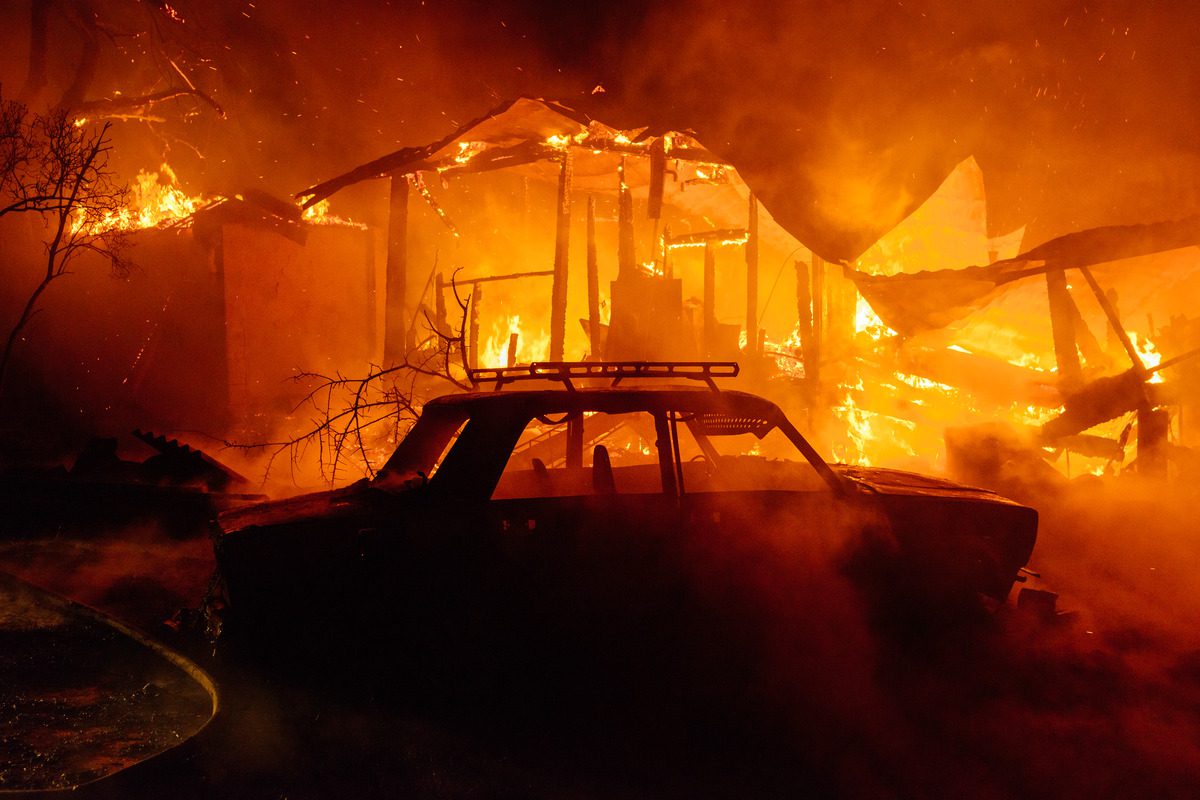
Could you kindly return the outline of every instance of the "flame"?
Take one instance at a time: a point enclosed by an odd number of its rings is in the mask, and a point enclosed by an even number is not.
[[[590,137],[590,131],[585,129],[573,135],[559,134],[552,135],[546,138],[545,143],[549,146],[556,149],[564,150],[573,145],[583,145]]]
[[[189,195],[179,187],[177,175],[168,164],[162,163],[157,172],[139,171],[130,187],[129,203],[124,208],[107,212],[99,219],[88,219],[82,214],[76,216],[72,228],[72,233],[84,232],[94,235],[116,230],[133,231],[153,228],[186,227],[191,225],[193,216],[199,211],[228,200],[220,196]],[[332,214],[329,200],[325,199],[304,210],[300,216],[307,224],[347,226],[365,230],[367,226]]]
[[[362,230],[366,230],[368,226],[332,214],[330,200],[324,199],[303,210],[302,215],[303,221],[312,225],[352,227]]]
[[[492,333],[482,347],[477,362],[478,367],[501,367],[508,366],[508,352],[510,337],[514,334],[518,336],[517,343],[516,363],[530,363],[547,360],[549,350],[549,334],[540,329],[536,336],[529,336],[523,332],[520,314],[513,314],[495,324]]]
[[[1162,356],[1157,347],[1149,338],[1134,331],[1129,331],[1128,335],[1144,367],[1151,370],[1162,362]],[[1163,377],[1161,372],[1156,372],[1149,378],[1148,383],[1163,383]]]
[[[860,293],[857,297],[855,319],[855,334],[864,333],[870,338],[876,340],[897,335],[895,331],[885,324],[878,316],[864,297]]]
[[[115,211],[106,212],[100,219],[87,220],[81,215],[76,217],[72,233],[84,231],[94,234],[115,230],[131,231],[158,227],[163,228],[178,224],[189,224],[191,216],[197,211],[216,200],[206,200],[199,196],[190,196],[177,186],[177,176],[168,164],[163,163],[157,172],[139,171],[130,189],[130,202],[128,206]]]

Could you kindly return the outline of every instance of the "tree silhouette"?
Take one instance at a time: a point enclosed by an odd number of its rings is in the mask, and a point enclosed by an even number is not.
[[[110,147],[107,122],[98,126],[76,121],[65,109],[36,114],[22,104],[0,98],[0,217],[12,214],[34,214],[40,216],[47,232],[42,273],[7,335],[0,359],[0,396],[4,395],[6,379],[16,346],[24,340],[23,332],[38,311],[44,294],[53,282],[68,274],[75,257],[87,250],[105,256],[119,273],[128,268],[123,256],[127,234],[114,222],[128,201],[128,189],[116,182],[108,167]]]

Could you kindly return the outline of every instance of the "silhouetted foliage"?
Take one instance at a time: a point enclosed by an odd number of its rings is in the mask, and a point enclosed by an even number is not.
[[[128,268],[123,256],[127,236],[115,222],[128,200],[127,188],[117,183],[108,167],[110,147],[107,123],[97,126],[78,121],[63,109],[42,113],[34,112],[22,104],[0,98],[0,217],[12,214],[36,214],[42,219],[46,232],[44,268],[37,283],[10,328],[0,359],[0,395],[16,345],[24,340],[23,333],[39,309],[43,294],[53,282],[69,273],[70,266],[79,254],[88,250],[105,256],[119,273]]]

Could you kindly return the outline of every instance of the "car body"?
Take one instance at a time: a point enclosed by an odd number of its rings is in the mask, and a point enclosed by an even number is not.
[[[824,591],[842,592],[843,576],[873,602],[933,609],[1004,600],[1035,545],[1037,512],[987,491],[897,471],[827,465],[775,403],[749,393],[685,386],[577,388],[568,381],[564,388],[475,392],[431,400],[377,477],[347,487],[239,509],[222,515],[216,549],[232,626],[266,651],[293,659],[300,640],[305,660],[324,654],[361,663],[396,658],[427,672],[483,674],[494,668],[538,673],[560,646],[607,674],[664,662],[745,636],[746,621],[768,607],[824,603]],[[609,663],[615,651],[637,654],[633,668]]]

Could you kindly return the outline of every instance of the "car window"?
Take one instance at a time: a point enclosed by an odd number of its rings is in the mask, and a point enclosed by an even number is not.
[[[627,494],[662,493],[662,481],[654,417],[647,412],[609,414],[588,412],[581,415],[535,418],[526,426],[505,467],[492,497],[498,499],[577,496],[608,493]],[[572,435],[577,449],[572,453]]]
[[[827,483],[779,428],[767,423],[755,426],[732,424],[724,420],[706,420],[699,415],[679,415],[676,423],[684,493],[727,491],[782,490],[793,491],[828,491]]]
[[[378,488],[391,489],[402,489],[416,482],[425,482],[436,472],[467,424],[465,416],[461,414],[432,412],[425,414],[406,434],[376,478],[375,484]]]

